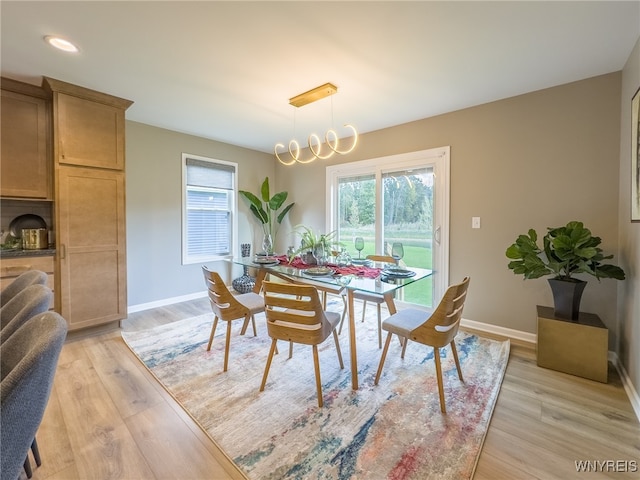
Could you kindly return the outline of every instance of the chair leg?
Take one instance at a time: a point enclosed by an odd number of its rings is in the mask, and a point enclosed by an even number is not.
[[[343,301],[344,307],[339,326],[338,333],[338,334],[342,334],[341,333],[348,309],[347,301],[345,296],[341,294],[341,297]]]
[[[225,345],[225,349],[224,364],[223,371],[226,372],[228,367],[228,361],[230,345],[230,342],[232,330],[231,325],[232,321],[227,321],[227,328]]]
[[[261,385],[259,391],[264,391],[269,371],[273,356],[275,352],[276,348],[277,339],[273,338],[270,350],[265,368]]]
[[[292,358],[293,350],[293,342],[291,341],[289,341],[289,357],[287,358],[291,359]]]
[[[444,395],[442,374],[439,349],[436,347],[434,347],[434,358],[436,369],[436,373],[438,385],[440,405],[442,413],[446,414],[446,411]]]
[[[336,330],[334,327],[333,334],[333,335],[335,343],[340,366],[341,369],[344,369],[344,366],[339,343],[338,335]]]
[[[32,478],[32,471],[28,454],[27,455],[23,465],[27,478]]]
[[[462,374],[458,356],[456,346],[454,340],[452,340],[450,344],[454,358],[458,373],[459,378],[463,383],[464,381]]]
[[[402,349],[401,355],[401,359],[404,359],[405,355],[406,348],[409,340],[408,337],[403,338],[405,339],[401,339]]]
[[[378,368],[375,379],[374,384],[377,385],[379,381],[384,363],[388,350],[389,346],[391,342],[392,334],[390,331],[387,336],[383,350]]]
[[[377,305],[377,313],[378,331],[379,349],[382,348],[382,330],[381,321],[382,323],[381,316],[381,305],[379,302]]]
[[[218,321],[218,317],[216,316],[215,316],[211,331],[209,340],[207,348],[207,351],[210,351],[212,344],[214,336]]]
[[[34,436],[34,439],[32,443],[31,448],[36,464],[38,467],[42,465],[41,458],[40,456],[36,438]]]
[[[313,345],[312,348],[313,348],[314,366],[316,380],[316,384],[318,399],[318,406],[321,407],[323,406],[322,389],[320,374],[319,362],[318,351],[317,345]]]
[[[240,335],[245,335],[247,329],[249,324],[249,322],[252,318],[252,315],[248,314],[249,315],[245,315],[243,324],[241,330]]]

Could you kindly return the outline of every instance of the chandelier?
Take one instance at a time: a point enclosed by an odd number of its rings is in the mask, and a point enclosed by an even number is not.
[[[317,158],[322,160],[327,159],[336,154],[344,155],[354,150],[358,140],[358,133],[355,127],[349,124],[343,126],[350,131],[353,138],[351,146],[346,149],[340,149],[340,142],[337,132],[332,128],[328,129],[324,137],[324,144],[316,133],[311,133],[307,140],[310,156],[305,159],[301,157],[300,146],[296,139],[292,139],[289,143],[288,147],[285,151],[285,145],[281,143],[277,143],[274,148],[274,153],[277,159],[284,165],[292,165],[297,162],[303,164],[309,163],[313,161]],[[313,89],[289,99],[290,105],[298,108],[337,93],[337,87],[329,82]],[[286,154],[288,150],[289,159],[285,160],[280,155]],[[333,118],[333,102],[331,108]],[[323,154],[323,146],[328,148],[324,148]]]

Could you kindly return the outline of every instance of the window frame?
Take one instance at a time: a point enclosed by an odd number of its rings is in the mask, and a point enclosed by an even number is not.
[[[181,188],[182,186],[181,211],[181,240],[182,244],[181,253],[182,265],[200,264],[229,258],[236,256],[236,240],[238,236],[238,165],[237,163],[203,156],[186,153],[182,153],[182,158],[181,163],[182,171]],[[230,223],[230,237],[229,241],[230,249],[230,253],[223,255],[190,255],[188,251],[188,221],[187,198],[188,185],[187,184],[187,159],[196,160],[200,162],[210,163],[214,169],[216,165],[224,166],[226,170],[230,168],[233,170],[232,190],[229,191],[230,199],[229,205],[231,218]],[[199,186],[196,188],[203,188]]]
[[[433,165],[434,173],[434,241],[437,245],[437,249],[433,259],[433,284],[434,288],[432,301],[434,306],[438,304],[449,284],[450,177],[450,146],[436,148],[328,166],[326,170],[326,193],[328,201],[328,207],[326,211],[326,228],[328,232],[337,228],[338,181],[339,177],[375,174],[376,182],[376,216],[382,211],[382,198],[381,194],[383,173],[429,165]],[[382,222],[376,222],[376,251],[382,251]]]

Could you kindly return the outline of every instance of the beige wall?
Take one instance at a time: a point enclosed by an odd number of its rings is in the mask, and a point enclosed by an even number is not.
[[[290,167],[278,164],[276,174],[279,186],[288,190],[298,206],[292,216],[292,223],[304,223],[319,228],[325,228],[325,168],[327,164],[366,159],[443,146],[451,146],[451,194],[450,281],[471,275],[472,283],[464,317],[468,319],[532,333],[536,331],[536,304],[552,305],[552,297],[546,279],[524,281],[509,270],[504,252],[517,236],[532,227],[543,234],[547,227],[562,225],[571,220],[582,220],[595,234],[602,237],[605,252],[615,254],[618,261],[618,211],[621,73],[613,73],[362,135],[359,147],[352,154],[328,161]],[[585,277],[589,282],[583,298],[582,310],[599,314],[611,331],[611,347],[617,342],[616,304],[617,298],[616,281]],[[471,230],[471,216],[481,216],[482,229]]]
[[[200,264],[182,266],[181,261],[181,216],[182,180],[181,160],[183,152],[238,163],[238,183],[240,189],[257,191],[265,176],[274,177],[274,160],[272,155],[138,123],[126,121],[126,160],[128,303],[130,307],[201,292],[204,288]],[[253,218],[247,219],[248,210],[242,205],[239,209],[239,243],[246,242],[257,244],[260,231]]]
[[[582,221],[602,238],[605,251],[618,256],[620,161],[621,73],[614,73],[406,124],[363,135],[358,149],[348,156],[303,166],[281,167],[271,155],[127,121],[127,204],[129,287],[129,304],[138,305],[202,291],[199,266],[182,266],[180,260],[180,214],[181,183],[180,160],[182,151],[240,163],[240,188],[255,191],[265,175],[273,179],[273,191],[287,190],[296,205],[277,242],[280,250],[292,243],[291,226],[300,223],[325,228],[325,168],[327,164],[365,159],[443,146],[451,146],[451,182],[450,279],[471,275],[472,287],[464,318],[535,334],[536,326],[535,304],[552,305],[551,293],[545,278],[526,282],[509,271],[504,251],[517,235],[532,227],[542,234],[547,227],[560,225],[574,219]],[[611,348],[618,344],[620,328],[630,329],[629,323],[617,325],[617,281],[609,280],[597,281],[586,276],[589,283],[583,298],[583,310],[598,313],[611,330]],[[240,209],[240,240],[259,244],[259,229],[243,204]],[[482,217],[482,229],[471,230],[471,216]]]
[[[634,48],[622,73],[622,84],[619,187],[619,239],[620,259],[627,274],[627,280],[618,284],[618,331],[620,332],[619,357],[633,384],[635,392],[640,392],[640,223],[630,223],[630,194],[631,184],[630,180],[631,156],[631,128],[630,124],[631,112],[630,105],[632,96],[640,86],[640,38]]]

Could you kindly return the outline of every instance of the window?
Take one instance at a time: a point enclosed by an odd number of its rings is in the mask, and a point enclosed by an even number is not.
[[[338,239],[355,257],[373,254],[391,254],[391,245],[395,242],[403,243],[404,255],[401,261],[410,266],[430,269],[434,272],[432,276],[400,290],[398,299],[405,302],[429,307],[437,304],[448,284],[449,147],[409,153],[327,167],[327,188],[330,207],[327,212],[328,230],[336,230]],[[355,253],[354,237],[362,237],[365,241],[363,251]]]
[[[206,262],[233,255],[234,239],[237,231],[236,218],[236,199],[237,183],[236,178],[237,164],[186,154],[182,154],[183,174],[182,257],[183,264]]]

